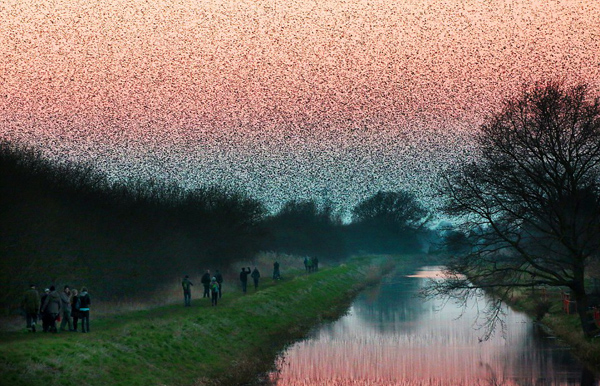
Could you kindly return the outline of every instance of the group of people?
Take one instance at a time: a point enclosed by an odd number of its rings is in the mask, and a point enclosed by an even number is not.
[[[251,272],[250,267],[247,267],[247,271],[243,266],[240,275],[239,275],[242,287],[242,291],[245,295],[247,291],[248,274],[252,277],[254,284],[255,291],[257,289],[258,289],[260,274],[260,273],[256,266]]]
[[[85,333],[89,331],[89,320],[91,301],[87,288],[83,287],[80,294],[77,289],[72,289],[67,285],[65,285],[62,292],[58,292],[54,286],[45,289],[41,297],[35,285],[31,284],[29,289],[25,292],[22,302],[22,307],[25,312],[27,329],[32,332],[36,332],[38,320],[41,319],[43,332],[49,332],[68,331],[77,332],[78,323],[81,319],[81,331]],[[60,327],[57,327],[57,322],[60,322]]]
[[[304,265],[307,273],[319,271],[318,270],[319,264],[319,261],[317,257],[312,258],[310,257],[305,257],[304,260]]]
[[[207,297],[211,299],[211,306],[217,306],[218,299],[222,297],[222,290],[223,276],[217,269],[214,276],[211,276],[209,268],[203,275],[201,279],[204,289],[203,298]]]
[[[91,299],[86,287],[81,288],[81,293],[76,289],[72,289],[66,284],[62,292],[58,292],[54,286],[45,289],[41,297],[35,285],[31,284],[29,289],[25,292],[22,302],[22,307],[25,313],[27,330],[36,333],[38,321],[41,320],[43,332],[53,332],[66,331],[77,332],[79,320],[81,320],[81,332],[86,333],[90,331],[89,323]],[[213,277],[208,268],[201,279],[204,289],[203,297],[211,299],[212,306],[216,306],[222,295],[223,276],[217,269]],[[243,293],[246,294],[247,290],[248,275],[253,279],[255,291],[259,287],[260,272],[256,266],[252,271],[249,267],[243,267],[239,275]],[[187,307],[191,306],[191,289],[193,285],[187,274],[182,281],[182,285],[184,296],[184,305]],[[279,262],[274,261],[273,280],[281,279]],[[318,268],[318,261],[316,257],[310,265]],[[305,266],[307,266],[307,261],[305,257]],[[56,325],[60,321],[60,328]]]
[[[210,298],[212,306],[217,306],[218,301],[222,296],[223,275],[217,269],[213,277],[209,269],[207,269],[201,278],[201,282],[204,288],[203,298]],[[249,267],[243,267],[239,275],[243,293],[246,294],[247,290],[248,276],[250,276],[253,280],[255,290],[258,289],[260,276],[261,278],[260,272],[256,266],[252,271]],[[181,282],[184,298],[184,306],[187,307],[191,306],[191,288],[193,284],[189,278],[189,275],[185,275]],[[281,279],[279,262],[275,261],[274,263],[273,278],[275,280]]]
[[[218,299],[222,297],[222,290],[223,276],[217,269],[214,276],[212,276],[209,269],[207,269],[201,278],[201,282],[204,288],[203,298],[210,298],[212,306],[216,306],[218,302]],[[182,285],[184,296],[184,307],[191,307],[191,288],[193,284],[190,280],[188,275],[185,276],[182,281]]]

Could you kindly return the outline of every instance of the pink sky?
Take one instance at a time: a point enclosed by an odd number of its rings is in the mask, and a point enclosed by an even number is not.
[[[62,0],[50,1],[8,0],[0,4],[0,69],[2,76],[0,108],[3,113],[24,112],[51,119],[54,114],[101,120],[107,117],[139,117],[163,120],[171,124],[230,119],[248,123],[359,120],[401,120],[405,117],[463,119],[469,120],[525,81],[554,77],[594,82],[597,88],[600,75],[600,5],[593,1],[474,1],[333,1],[245,0],[223,1],[115,1]]]
[[[483,115],[528,82],[551,79],[588,82],[596,92],[600,85],[600,2],[585,0],[335,0],[201,0],[108,0],[5,0],[0,3],[0,137],[37,143],[61,154],[72,150],[77,158],[98,147],[129,146],[168,148],[184,146],[191,139],[208,139],[207,133],[226,133],[224,141],[251,141],[255,147],[271,137],[303,136],[309,126],[340,146],[352,142],[357,134],[347,129],[368,128],[360,141],[376,141],[384,153],[388,142],[404,136],[408,145],[417,147],[443,132],[448,138],[477,126]],[[66,141],[73,145],[67,150],[58,146]]]

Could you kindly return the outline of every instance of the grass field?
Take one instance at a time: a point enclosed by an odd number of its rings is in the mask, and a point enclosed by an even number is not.
[[[211,307],[210,300],[197,298],[200,291],[196,286],[191,307],[185,308],[181,305],[170,305],[144,310],[109,315],[96,320],[92,318],[91,333],[87,334],[65,332],[56,334],[3,332],[0,347],[0,384],[5,385],[178,385],[241,384],[259,373],[270,369],[278,352],[288,343],[303,336],[320,321],[339,316],[359,290],[378,281],[382,273],[389,265],[371,258],[361,258],[335,267],[325,268],[316,273],[306,274],[300,270],[292,271],[280,282],[265,278],[256,292],[250,284],[247,296],[232,290],[226,292],[217,307]]]

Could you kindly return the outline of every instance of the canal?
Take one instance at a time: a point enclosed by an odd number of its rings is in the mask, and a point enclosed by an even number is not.
[[[481,340],[485,332],[478,328],[476,303],[464,309],[451,303],[443,304],[441,299],[426,301],[418,296],[419,291],[431,277],[440,271],[435,267],[424,267],[413,275],[398,275],[387,277],[379,287],[365,291],[354,302],[346,315],[333,323],[322,326],[306,339],[292,345],[282,354],[277,363],[277,370],[269,375],[269,384],[278,386],[315,385],[345,386],[354,385],[386,386],[439,385],[576,385],[595,386],[600,384],[587,369],[571,355],[570,350],[540,332],[526,316],[507,309],[505,334],[498,332],[488,340]]]

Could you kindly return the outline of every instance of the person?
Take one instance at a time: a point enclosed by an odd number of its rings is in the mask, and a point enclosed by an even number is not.
[[[260,273],[256,266],[254,269],[251,274],[251,278],[252,276],[254,283],[254,285],[255,291],[258,287],[259,280],[260,276]]]
[[[43,331],[47,332],[49,328],[49,318],[46,314],[45,309],[44,311],[43,306],[50,292],[50,288],[45,288],[43,295],[41,297],[40,304],[39,313],[41,316]]]
[[[308,257],[305,256],[304,260],[304,264],[306,272],[310,271],[309,270],[308,265]]]
[[[90,311],[91,299],[86,287],[83,287],[81,293],[79,297],[80,308],[79,308],[83,333],[89,333],[90,331],[89,323]]]
[[[319,261],[318,257],[315,257],[313,260],[313,271],[318,271],[318,267]]]
[[[44,314],[47,319],[47,328],[42,331],[46,332],[50,331],[56,333],[58,332],[56,324],[57,319],[59,319],[62,312],[62,301],[60,296],[58,292],[56,291],[55,286],[51,286],[50,291],[44,302],[42,306],[42,310]]]
[[[275,280],[279,280],[281,279],[280,272],[280,265],[278,261],[275,261],[273,265],[274,266],[273,273],[273,279]]]
[[[307,259],[307,265],[308,271],[309,273],[313,271],[313,261],[309,256]]]
[[[182,285],[184,297],[184,306],[187,307],[191,306],[191,286],[193,286],[193,283],[189,280],[189,276],[187,275],[186,274],[182,281]]]
[[[223,277],[219,270],[217,269],[215,273],[215,277],[219,287],[219,298],[223,297],[222,296],[222,289]]]
[[[204,287],[204,291],[203,298],[207,298],[206,297],[210,298],[210,285],[211,279],[210,270],[207,269],[205,273],[203,275],[201,279],[201,283],[202,283]]]
[[[60,331],[65,331],[65,327],[68,325],[69,332],[73,330],[73,327],[71,317],[71,292],[69,286],[65,285],[63,290],[64,291],[60,293],[62,313],[62,319],[60,327]]]
[[[77,333],[77,329],[78,321],[80,317],[80,303],[77,289],[72,289],[71,292],[72,293],[71,300],[71,315],[73,319],[73,327],[72,331]]]
[[[242,286],[242,290],[244,294],[247,292],[247,286],[248,274],[252,273],[249,266],[247,272],[244,267],[242,267],[242,271],[240,273],[240,279]]]
[[[211,302],[212,306],[217,306],[217,303],[219,291],[219,285],[215,276],[211,280],[210,284],[211,296]]]
[[[38,318],[38,313],[40,309],[41,303],[40,296],[34,284],[30,284],[30,288],[25,292],[22,302],[22,307],[25,313],[26,321],[26,328],[32,332],[36,332],[36,326]]]

